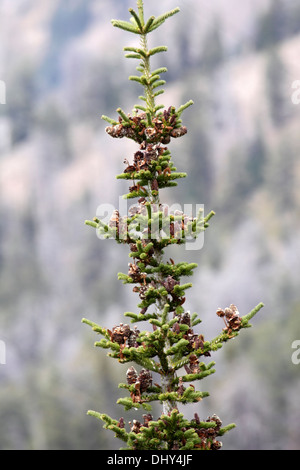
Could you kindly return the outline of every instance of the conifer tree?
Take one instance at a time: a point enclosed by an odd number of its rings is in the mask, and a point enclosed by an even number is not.
[[[181,119],[182,114],[193,102],[189,101],[178,108],[171,106],[167,109],[162,105],[156,103],[156,97],[162,94],[165,82],[160,76],[167,71],[164,66],[152,71],[150,62],[152,57],[168,50],[165,46],[148,47],[148,36],[168,19],[179,12],[179,7],[156,17],[145,19],[143,0],[137,0],[137,12],[130,7],[131,21],[112,20],[112,25],[140,38],[138,45],[124,48],[127,58],[138,60],[137,70],[140,74],[128,77],[141,85],[144,93],[140,96],[141,104],[136,104],[130,114],[118,107],[118,119],[101,116],[110,124],[105,130],[110,137],[131,139],[138,145],[131,162],[125,160],[126,167],[116,178],[129,181],[129,192],[122,197],[136,201],[125,216],[115,210],[108,223],[97,217],[85,223],[96,229],[99,238],[114,238],[118,244],[128,244],[130,261],[128,272],[119,274],[118,278],[132,288],[139,298],[137,312],[125,312],[125,317],[131,320],[128,324],[122,321],[117,325],[104,327],[84,318],[83,322],[91,326],[102,338],[94,345],[108,350],[108,356],[126,365],[123,382],[118,387],[128,391],[128,396],[119,399],[117,403],[123,406],[125,410],[138,409],[144,414],[138,419],[126,423],[124,417],[112,418],[106,414],[89,410],[88,414],[99,418],[114,435],[126,444],[126,449],[141,450],[185,450],[218,449],[222,446],[219,438],[236,425],[223,426],[220,418],[215,414],[203,420],[196,412],[192,420],[186,419],[180,408],[184,405],[200,402],[209,392],[196,390],[197,383],[215,372],[215,363],[208,358],[230,339],[236,337],[241,329],[251,326],[249,321],[262,308],[261,303],[249,313],[241,317],[235,304],[216,311],[224,328],[217,337],[207,341],[195,328],[201,321],[196,313],[191,314],[184,308],[186,292],[193,285],[181,280],[192,275],[197,263],[175,262],[167,254],[168,247],[175,245],[185,245],[188,239],[196,238],[208,227],[214,211],[204,215],[201,210],[192,217],[178,210],[171,213],[161,200],[161,189],[177,186],[177,179],[185,177],[185,173],[177,171],[167,145],[174,139],[184,136],[188,132]],[[161,405],[161,414],[155,418],[152,414],[152,405],[155,401]],[[146,329],[141,328],[141,323],[146,324]]]

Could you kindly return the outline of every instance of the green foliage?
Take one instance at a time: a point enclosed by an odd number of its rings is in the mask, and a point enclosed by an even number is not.
[[[121,323],[110,329],[102,327],[88,320],[82,319],[102,338],[95,343],[96,347],[109,350],[108,355],[120,363],[133,363],[143,368],[138,373],[133,366],[128,368],[126,375],[127,383],[122,383],[118,386],[130,394],[116,401],[127,410],[144,408],[143,422],[136,420],[129,423],[130,429],[126,430],[124,419],[114,420],[107,415],[92,411],[88,413],[104,421],[106,428],[114,432],[116,437],[126,442],[128,449],[220,449],[221,443],[216,439],[235,425],[221,427],[222,421],[215,415],[202,422],[196,413],[193,420],[187,421],[177,406],[200,402],[210,393],[197,390],[193,383],[202,380],[215,372],[213,360],[207,365],[203,361],[230,339],[236,337],[241,329],[251,326],[249,322],[261,308],[261,303],[246,315],[241,316],[233,304],[223,310],[219,308],[216,313],[225,322],[225,328],[213,340],[205,340],[203,335],[196,332],[193,328],[202,321],[195,312],[192,316],[184,307],[186,290],[192,287],[192,283],[182,282],[182,278],[191,277],[197,264],[193,262],[176,262],[164,259],[164,250],[171,245],[185,245],[188,237],[197,238],[209,225],[209,221],[215,215],[212,210],[206,217],[200,210],[196,217],[190,217],[180,211],[169,212],[161,203],[160,194],[161,189],[176,185],[175,181],[187,175],[178,172],[171,159],[171,154],[166,146],[172,139],[185,136],[187,129],[182,125],[181,114],[192,104],[191,100],[177,109],[171,106],[167,109],[156,104],[157,88],[164,84],[159,75],[167,70],[163,67],[151,72],[150,57],[167,50],[164,45],[149,50],[147,46],[147,35],[163,24],[165,20],[179,12],[178,8],[154,18],[144,19],[143,1],[137,0],[138,11],[130,10],[132,22],[113,20],[113,25],[126,31],[140,36],[140,47],[126,47],[127,57],[140,60],[138,70],[142,75],[128,77],[144,86],[144,94],[141,98],[146,106],[136,106],[133,114],[127,114],[121,108],[117,109],[118,121],[102,116],[110,125],[105,131],[114,138],[128,138],[140,145],[131,164],[125,159],[127,167],[117,178],[133,182],[124,198],[138,198],[138,203],[123,217],[115,210],[107,225],[97,218],[86,222],[105,238],[112,237],[119,243],[127,244],[130,248],[128,273],[119,273],[118,277],[123,283],[133,286],[133,290],[139,297],[139,313],[126,312],[124,316],[130,318],[133,328],[128,324]],[[151,414],[153,402],[161,403],[163,411],[158,420],[154,420]],[[146,322],[153,329],[140,331],[135,323]],[[160,383],[153,383],[153,374],[160,375]]]
[[[155,106],[155,97],[163,93],[165,90],[155,90],[167,83],[161,79],[160,74],[167,72],[166,67],[161,67],[151,72],[150,63],[150,58],[155,55],[167,51],[167,46],[157,46],[148,50],[147,39],[147,35],[163,24],[167,19],[180,11],[178,7],[161,15],[156,18],[152,15],[146,22],[144,18],[144,10],[142,1],[138,1],[138,12],[131,8],[128,10],[131,14],[131,22],[119,20],[112,20],[113,26],[138,35],[140,36],[140,47],[126,46],[123,51],[128,52],[124,57],[140,60],[137,70],[141,75],[133,75],[128,78],[139,83],[144,87],[144,95],[139,98],[145,103],[146,106],[136,105],[135,108],[143,111],[147,114],[148,124],[151,128],[151,120],[161,108],[161,105]],[[176,117],[179,117],[182,111],[187,107],[192,104],[192,100],[178,110]],[[123,123],[129,123],[129,118],[122,112]],[[112,123],[109,117],[103,116],[104,119]],[[176,124],[180,124],[178,120]],[[163,115],[159,114],[160,118]]]

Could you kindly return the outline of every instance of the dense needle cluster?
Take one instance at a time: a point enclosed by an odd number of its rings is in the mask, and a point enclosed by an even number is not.
[[[146,113],[144,112],[139,114],[137,113],[133,116],[122,114],[119,118],[119,122],[106,128],[106,132],[111,136],[115,138],[121,138],[126,137],[132,139],[137,142],[143,144],[146,136],[148,142],[152,144],[158,143],[169,144],[172,138],[176,138],[185,135],[187,132],[187,128],[179,124],[178,115],[174,107],[169,107],[169,109],[159,113],[150,121]],[[121,108],[117,111],[121,112]]]
[[[201,210],[196,214],[186,214],[180,210],[171,211],[161,202],[160,195],[161,189],[178,185],[176,180],[185,177],[186,173],[178,172],[172,160],[170,151],[167,146],[172,139],[184,136],[188,129],[182,125],[181,113],[193,103],[189,101],[177,109],[173,105],[166,109],[163,105],[157,105],[155,99],[164,92],[160,87],[165,83],[159,75],[167,70],[163,67],[151,72],[150,59],[153,55],[166,51],[165,45],[148,49],[147,35],[163,24],[165,20],[178,12],[178,8],[157,17],[152,16],[146,21],[144,17],[143,0],[137,0],[138,12],[130,8],[131,22],[112,20],[113,25],[141,37],[139,47],[126,47],[127,57],[139,60],[138,70],[141,75],[129,77],[143,86],[144,94],[140,98],[145,105],[135,105],[133,112],[127,114],[120,108],[116,109],[120,117],[116,120],[102,116],[111,125],[105,129],[112,138],[130,138],[139,145],[131,161],[125,159],[125,169],[116,178],[129,181],[129,192],[122,197],[138,201],[130,207],[127,214],[120,214],[116,208],[107,224],[97,217],[85,223],[95,228],[100,238],[114,238],[116,242],[128,245],[130,260],[127,273],[118,273],[119,279],[132,286],[133,292],[138,295],[138,312],[125,312],[125,317],[130,318],[132,323],[145,323],[149,327],[144,329],[122,323],[111,328],[104,328],[89,320],[82,319],[103,337],[94,345],[109,350],[108,355],[122,363],[134,363],[140,370],[130,365],[126,373],[126,382],[118,384],[129,393],[117,402],[127,410],[144,410],[142,417],[126,424],[123,417],[116,420],[107,415],[92,411],[87,412],[105,422],[104,426],[114,432],[117,437],[126,443],[127,449],[218,450],[222,443],[217,439],[234,426],[233,424],[223,427],[220,419],[215,415],[201,421],[196,412],[192,421],[186,420],[179,407],[190,403],[198,404],[210,394],[196,389],[197,383],[214,372],[214,362],[205,363],[205,358],[209,357],[227,341],[237,335],[241,329],[250,326],[249,321],[262,307],[261,303],[249,313],[240,317],[237,307],[232,304],[223,310],[217,309],[217,315],[225,321],[225,327],[215,339],[208,340],[194,329],[201,321],[196,313],[191,314],[185,307],[186,290],[192,287],[192,283],[182,282],[182,279],[192,275],[197,263],[176,262],[171,258],[165,258],[165,249],[171,245],[184,245],[190,239],[196,239],[208,226],[214,211],[205,216]],[[151,414],[153,402],[161,404],[163,413],[155,420]]]

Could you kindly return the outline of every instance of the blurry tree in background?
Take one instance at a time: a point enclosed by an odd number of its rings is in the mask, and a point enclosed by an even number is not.
[[[222,28],[219,19],[215,19],[215,20],[205,36],[202,47],[201,60],[200,64],[202,72],[209,74],[213,72],[216,68],[221,66],[224,56],[223,44],[222,35]]]
[[[287,98],[287,89],[288,91],[285,66],[276,49],[272,49],[268,55],[267,59],[266,76],[266,91],[269,99],[270,115],[274,125],[277,127],[283,125],[287,119],[289,110],[291,108],[290,103]]]
[[[32,105],[35,101],[36,97],[35,74],[36,72],[35,68],[26,61],[20,61],[10,73],[8,77],[9,89],[9,98],[5,106],[5,113],[12,125],[12,143],[16,144],[28,138],[34,126],[34,109]]]
[[[269,9],[260,17],[257,23],[258,25],[258,29],[255,40],[257,49],[273,47],[288,37],[292,33],[294,33],[293,29],[290,31],[290,19],[292,16],[290,6],[293,2],[285,2],[282,0],[271,0]]]

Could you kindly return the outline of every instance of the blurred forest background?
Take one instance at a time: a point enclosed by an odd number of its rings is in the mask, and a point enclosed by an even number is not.
[[[101,202],[118,206],[119,196],[127,190],[114,176],[124,170],[123,157],[131,158],[134,144],[108,138],[101,113],[115,118],[118,105],[130,113],[141,90],[127,77],[135,71],[136,62],[125,59],[122,49],[132,38],[126,33],[111,27],[110,18],[128,19],[128,8],[135,5],[134,0],[0,0],[0,79],[6,83],[6,104],[0,104],[0,337],[6,346],[6,365],[0,365],[0,449],[118,449],[122,444],[96,420],[85,415],[88,409],[105,412],[116,418],[132,416],[115,403],[122,392],[116,386],[124,380],[127,368],[106,357],[106,353],[93,347],[96,335],[80,321],[83,316],[110,328],[123,320],[123,311],[136,311],[136,298],[129,288],[117,280],[117,272],[127,270],[127,249],[110,240],[100,241],[93,230],[84,225],[84,220],[93,217]],[[167,106],[179,105],[192,98],[195,104],[184,115],[189,134],[170,146],[178,171],[187,171],[188,177],[175,189],[164,190],[165,203],[204,204],[206,213],[213,209],[216,213],[207,232],[203,249],[198,251],[179,249],[171,255],[178,261],[192,260],[200,264],[192,280],[194,287],[187,294],[187,308],[198,313],[202,321],[199,330],[208,339],[219,333],[224,325],[214,312],[234,302],[243,316],[262,300],[266,306],[253,321],[254,326],[215,354],[216,373],[200,385],[211,395],[196,406],[202,420],[212,413],[219,415],[224,424],[235,422],[238,427],[222,438],[225,449],[300,449],[300,367],[291,362],[292,342],[300,337],[300,220],[300,107],[292,99],[292,84],[300,78],[300,3],[295,0],[181,0],[145,1],[147,15],[157,15],[178,5],[182,11],[153,34],[153,45],[166,44],[170,51],[160,58],[159,66],[168,66],[166,92],[160,100]]]

